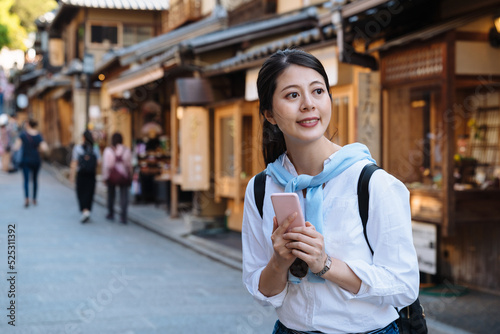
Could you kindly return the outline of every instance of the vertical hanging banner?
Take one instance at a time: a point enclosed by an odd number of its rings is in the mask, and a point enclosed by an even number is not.
[[[368,147],[373,158],[381,165],[381,121],[380,98],[381,89],[380,88],[380,72],[375,72],[363,73],[365,72],[359,74],[359,91],[358,98],[357,125],[358,141],[364,144]]]
[[[180,121],[181,141],[180,145],[181,149],[181,172],[182,180],[181,189],[184,191],[200,191],[209,189],[209,122],[208,111],[204,107],[183,107],[182,119]]]

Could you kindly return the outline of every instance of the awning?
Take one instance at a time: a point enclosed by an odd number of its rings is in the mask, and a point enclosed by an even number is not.
[[[154,56],[159,55],[168,50],[182,41],[215,31],[221,30],[227,28],[227,12],[221,7],[217,7],[210,16],[193,23],[154,37],[130,46],[116,50],[112,50],[103,55],[100,61],[96,66],[96,72],[100,72],[106,69],[116,62],[123,67],[134,63],[141,62]]]
[[[29,89],[27,93],[28,97],[32,98],[36,96],[41,96],[48,90],[59,87],[71,87],[71,79],[66,77],[60,76],[55,76],[51,78],[46,78],[44,77],[39,79],[35,86]]]
[[[323,41],[323,38],[333,40],[335,37],[334,32],[331,25],[322,28],[322,31],[318,28],[308,30],[258,46],[246,52],[239,54],[234,57],[226,59],[220,62],[209,65],[203,68],[203,72],[205,76],[210,76],[219,74],[249,68],[254,66],[256,61],[260,61],[266,58],[271,54],[281,49],[301,46],[302,47]]]
[[[28,81],[36,79],[44,75],[47,71],[44,69],[39,69],[20,75],[20,82],[23,83],[27,82]]]
[[[144,85],[148,83],[159,79],[164,76],[164,72],[163,68],[158,65],[156,68],[150,68],[145,71],[137,72],[132,75],[124,77],[120,77],[116,79],[112,80],[107,83],[107,90],[109,94],[120,94],[124,91],[130,89]]]
[[[314,7],[310,7],[298,13],[288,14],[283,14],[272,18],[259,21],[254,21],[231,27],[227,29],[207,34],[181,42],[181,50],[189,50],[195,54],[198,54],[219,49],[250,40],[266,37],[274,34],[287,33],[294,30],[303,30],[317,26],[318,22],[318,10]]]
[[[476,20],[485,15],[491,15],[481,11],[472,14],[442,23],[417,31],[403,36],[389,41],[377,47],[369,49],[367,53],[371,53],[379,51],[384,51],[392,47],[404,45],[417,40],[427,40],[431,38],[465,25]]]
[[[383,4],[388,2],[391,0],[359,0],[361,1],[356,1],[346,5],[342,6],[342,16],[344,17],[348,17],[356,15],[365,11]]]
[[[119,55],[119,61],[122,66],[128,65],[135,62],[142,61],[165,51],[183,41],[187,40],[208,34],[213,32],[227,29],[227,12],[221,7],[217,6],[211,15],[206,18],[153,38],[129,47],[126,51]]]
[[[62,98],[64,95],[73,93],[72,92],[71,87],[67,86],[62,87],[58,88],[57,88],[53,94],[52,94],[51,98],[55,100]]]

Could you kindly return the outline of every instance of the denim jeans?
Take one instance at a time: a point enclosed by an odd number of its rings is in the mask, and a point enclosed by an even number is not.
[[[40,168],[40,164],[38,163],[23,163],[22,168],[23,171],[24,187],[25,198],[28,199],[29,197],[29,180],[30,172],[32,175],[33,189],[33,193],[32,198],[35,199],[37,198],[38,180],[38,175]]]
[[[119,189],[120,197],[121,219],[121,222],[124,223],[127,221],[127,211],[129,196],[129,187],[125,185],[118,186],[107,184],[107,198],[108,216],[113,219],[114,215],[115,193],[115,189],[117,188]]]
[[[289,329],[286,327],[278,320],[275,325],[274,327],[273,334],[297,334],[318,333],[322,333],[320,332],[305,332],[297,331]],[[364,334],[399,334],[399,330],[395,321],[393,322],[387,326],[381,329],[376,330],[363,333]]]

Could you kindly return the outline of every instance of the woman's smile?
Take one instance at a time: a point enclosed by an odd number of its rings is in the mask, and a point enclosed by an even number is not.
[[[297,122],[298,124],[304,127],[312,127],[316,126],[319,122],[320,118],[319,117],[315,117],[313,118],[308,118],[301,120]]]

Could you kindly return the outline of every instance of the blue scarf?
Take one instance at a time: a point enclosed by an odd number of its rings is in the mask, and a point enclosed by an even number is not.
[[[323,171],[314,177],[306,174],[302,174],[295,177],[283,167],[283,161],[285,154],[281,155],[277,160],[267,165],[266,174],[271,176],[274,182],[285,188],[285,192],[297,192],[304,189],[307,189],[305,201],[305,219],[311,223],[315,227],[317,231],[323,234],[323,184],[340,174],[355,163],[359,161],[367,159],[373,162],[375,162],[366,146],[359,143],[355,143],[344,146],[334,154],[330,162],[325,165]],[[308,276],[308,280],[320,282],[325,280],[312,274],[309,269]],[[293,277],[291,282],[297,282]]]

